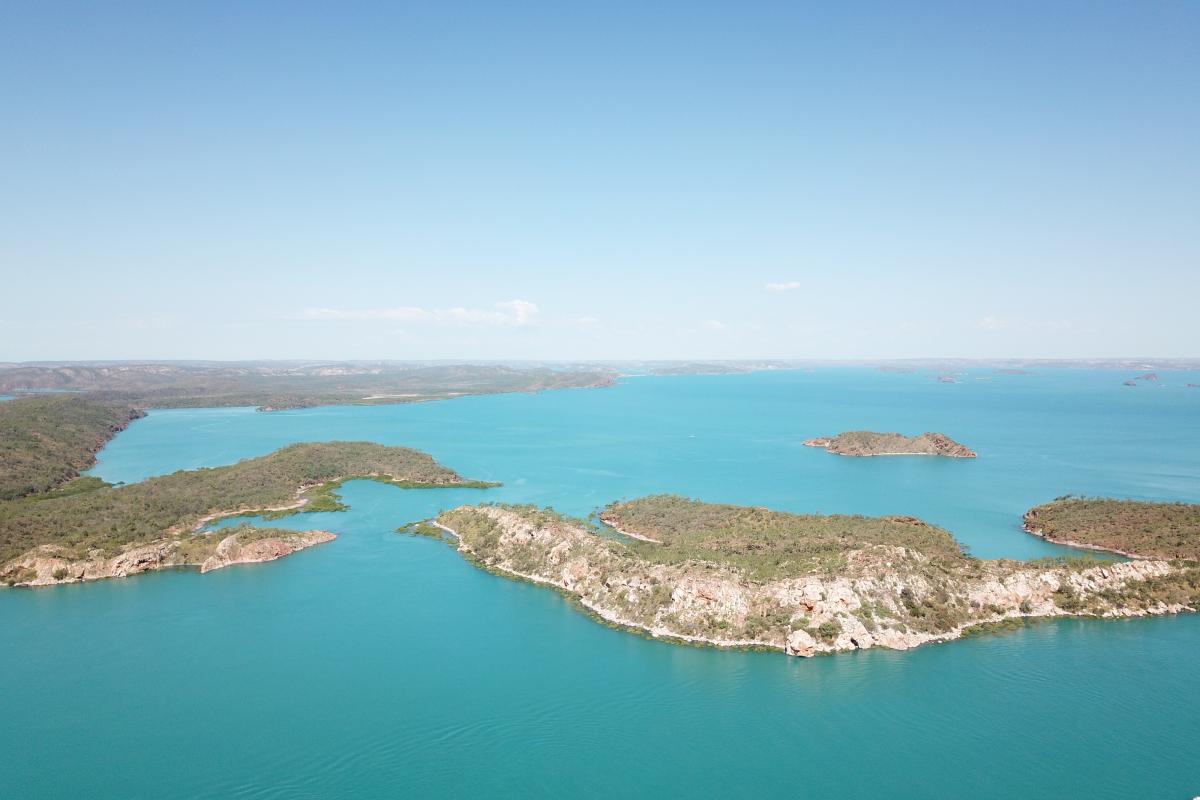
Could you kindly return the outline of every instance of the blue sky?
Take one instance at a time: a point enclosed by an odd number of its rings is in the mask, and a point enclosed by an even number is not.
[[[813,3],[11,3],[0,10],[0,360],[111,358],[410,358],[971,357],[1200,356],[1200,3],[1087,2]]]

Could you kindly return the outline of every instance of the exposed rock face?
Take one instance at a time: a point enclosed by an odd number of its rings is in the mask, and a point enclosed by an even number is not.
[[[285,536],[261,538],[242,545],[237,535],[228,536],[219,543],[214,553],[200,564],[200,572],[204,573],[236,564],[259,563],[270,561],[289,555],[302,549],[333,540],[337,536],[327,531],[315,530]]]
[[[839,455],[860,457],[894,455],[926,455],[959,458],[976,458],[976,452],[940,433],[929,432],[913,437],[907,437],[897,433],[881,433],[864,431],[845,432],[831,438],[816,438],[804,442],[805,446],[818,447]]]
[[[116,556],[107,556],[97,551],[85,558],[66,558],[61,547],[47,544],[5,564],[0,571],[0,578],[14,586],[44,586],[111,578],[121,578],[167,567],[198,567],[202,573],[232,565],[271,561],[337,537],[328,531],[315,530],[302,532],[282,531],[276,536],[261,536],[242,542],[245,534],[235,533],[218,540],[216,534],[174,537],[128,548]]]
[[[577,524],[536,520],[516,509],[486,506],[458,508],[439,517],[439,526],[455,535],[462,555],[489,570],[558,588],[575,597],[585,608],[607,622],[648,632],[652,636],[723,646],[763,647],[801,656],[874,647],[900,649],[957,638],[974,625],[1014,618],[1080,615],[1122,617],[1195,610],[1182,602],[1167,602],[1139,589],[1182,569],[1166,561],[1107,563],[1089,567],[965,559],[953,574],[910,548],[876,544],[847,552],[844,567],[835,574],[816,574],[752,583],[738,570],[721,564],[698,562],[667,564],[643,560],[621,544],[598,537]]]
[[[816,640],[808,633],[804,630],[792,630],[786,641],[785,651],[788,655],[804,657],[810,657],[816,653]]]

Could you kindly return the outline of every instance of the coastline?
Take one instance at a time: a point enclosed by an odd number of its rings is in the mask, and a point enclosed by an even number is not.
[[[917,436],[907,437],[900,434],[884,434],[872,432],[849,432],[830,437],[819,437],[803,441],[804,446],[822,449],[831,454],[848,457],[905,456],[926,456],[965,459],[978,458],[977,452],[942,434],[928,432]],[[882,449],[888,444],[896,447],[905,446],[918,446],[925,442],[931,449],[915,451]]]
[[[601,513],[598,517],[604,524],[623,536],[640,541],[657,544],[662,544],[661,540],[653,538],[624,529],[615,522],[615,518],[605,513]]]
[[[864,458],[875,457],[898,456],[914,456],[937,457],[966,458],[970,458],[970,456],[948,456],[943,454],[922,452],[892,452],[870,453],[854,454],[856,453],[845,453],[829,449],[827,446],[817,445],[810,445],[805,442],[805,446],[817,447],[823,449],[832,454],[844,457]]]
[[[1062,618],[1126,618],[1196,611],[1183,603],[1132,599],[1091,608],[1078,601],[1119,593],[1176,573],[1179,568],[1163,560],[1100,564],[1082,569],[1028,565],[1021,562],[988,562],[980,574],[961,577],[951,590],[975,609],[968,618],[944,630],[916,630],[883,617],[870,620],[861,616],[863,609],[902,608],[905,586],[921,587],[922,578],[889,571],[855,577],[808,575],[757,583],[748,582],[736,571],[713,565],[701,570],[661,565],[605,562],[602,552],[575,546],[596,535],[578,527],[536,528],[504,508],[458,508],[496,521],[500,539],[488,538],[495,550],[485,555],[476,551],[454,527],[434,519],[430,524],[454,538],[459,555],[475,566],[502,577],[529,582],[557,590],[599,622],[656,639],[702,646],[778,651],[801,657],[879,647],[898,650],[959,639],[968,634],[1016,621]],[[654,587],[666,587],[664,619],[682,622],[688,614],[721,615],[765,601],[789,607],[800,619],[836,623],[835,632],[818,638],[802,628],[783,628],[749,636],[727,636],[683,630],[668,624],[641,622],[616,607],[630,604],[623,597],[649,592]],[[538,551],[547,556],[539,572],[514,564],[537,563]]]
[[[1021,527],[1025,532],[1038,537],[1049,543],[1092,551],[1110,553],[1137,560],[1155,560],[1152,556],[1145,555],[1108,547],[1065,539],[1059,539],[1046,535],[1041,528],[1034,528],[1029,521],[1024,521]]]
[[[0,565],[0,586],[36,587],[128,576],[148,571],[174,567],[198,567],[202,573],[237,563],[256,563],[273,560],[336,538],[336,534],[323,530],[296,531],[242,526],[222,531],[203,532],[203,528],[215,521],[232,517],[261,515],[277,518],[297,512],[318,502],[320,511],[338,511],[346,508],[332,493],[345,482],[358,479],[378,481],[401,488],[443,488],[478,487],[489,485],[456,476],[453,481],[423,483],[401,480],[384,473],[364,473],[341,476],[313,484],[303,484],[295,489],[293,502],[275,506],[259,507],[248,506],[211,512],[192,520],[179,521],[158,531],[156,537],[127,543],[114,553],[93,547],[83,556],[71,554],[65,546],[53,542],[36,545]]]
[[[474,552],[464,544],[461,535],[453,529],[433,519],[431,524],[454,537],[458,544],[456,550],[469,563],[485,571],[500,577],[519,580],[553,589],[580,606],[587,614],[605,625],[648,636],[654,639],[727,649],[773,650],[778,649],[760,640],[727,640],[677,633],[661,626],[649,626],[635,621],[622,618],[616,613],[591,602],[565,585],[544,577],[506,567],[486,564],[474,557]],[[658,541],[644,537],[630,537],[652,542]]]
[[[44,545],[6,564],[6,570],[18,569],[25,573],[25,579],[11,584],[11,588],[38,588],[126,577],[153,571],[175,568],[195,568],[202,574],[235,565],[269,562],[335,539],[337,535],[326,530],[282,531],[276,536],[263,536],[247,541],[240,539],[242,532],[236,532],[218,540],[214,538],[204,543],[207,547],[196,549],[197,542],[181,536],[161,539],[129,547],[115,556],[96,555],[84,558],[68,558],[60,555],[61,549],[54,545]]]

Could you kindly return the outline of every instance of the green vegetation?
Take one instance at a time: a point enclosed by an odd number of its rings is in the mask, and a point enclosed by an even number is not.
[[[906,588],[893,609],[868,601],[857,610],[863,627],[873,631],[878,618],[903,617],[903,624],[915,631],[940,632],[957,626],[976,614],[961,596],[951,596],[956,582],[981,575],[980,561],[967,557],[949,533],[912,518],[800,515],[757,508],[706,503],[676,496],[659,495],[612,505],[599,515],[603,521],[658,541],[600,535],[585,523],[533,505],[501,505],[493,508],[515,513],[522,522],[551,536],[519,547],[510,530],[494,516],[469,507],[443,513],[438,520],[457,532],[466,546],[463,555],[485,569],[545,576],[553,583],[566,561],[584,557],[604,599],[624,617],[646,626],[662,626],[694,636],[734,638],[785,638],[789,629],[806,628],[817,641],[830,645],[844,630],[834,619],[798,620],[767,591],[740,619],[732,620],[719,614],[689,614],[687,621],[665,610],[673,605],[673,588],[684,574],[703,580],[734,580],[763,588],[777,581],[812,576],[831,581],[848,574],[869,575],[877,569],[899,574],[925,588],[919,595]],[[631,583],[643,587],[632,594],[611,588]],[[874,552],[879,545],[893,549]],[[658,568],[670,570],[658,577]]]
[[[656,563],[678,564],[690,561],[720,562],[742,569],[753,581],[816,573],[830,574],[844,566],[847,552],[871,545],[890,545],[913,549],[937,561],[960,564],[968,559],[950,533],[909,517],[878,518],[842,515],[801,515],[772,511],[762,508],[707,503],[671,495],[659,495],[611,505],[600,516],[620,528],[657,540],[662,544],[629,539],[626,546],[640,557]]]
[[[1154,558],[1200,560],[1200,504],[1141,502],[1143,501],[1071,497],[1067,496],[1031,509],[1025,516],[1025,528],[1052,541],[1077,543],[1119,552]]]
[[[0,403],[0,501],[48,492],[61,486],[93,464],[95,454],[115,433],[143,414],[134,408],[110,405],[75,395],[53,395],[22,398]],[[93,483],[77,483],[71,491],[80,491],[97,487],[93,478]]]
[[[402,533],[436,539],[442,541],[451,541],[452,537],[444,530],[426,521],[420,521],[404,525],[397,529],[397,533]]]
[[[133,362],[104,362],[79,364],[0,367],[0,394],[37,390],[86,392],[94,400],[145,407],[255,406],[269,410],[340,404],[392,404],[444,399],[465,395],[519,392],[608,385],[614,377],[610,369],[555,369],[544,367],[489,365],[438,365],[386,362],[181,362],[159,363]]]
[[[218,468],[178,472],[132,485],[27,497],[0,503],[0,565],[42,543],[65,547],[67,554],[82,555],[94,548],[113,555],[124,546],[187,531],[209,515],[266,510],[275,518],[302,510],[336,510],[343,507],[332,492],[344,480],[364,477],[404,487],[481,487],[494,485],[467,481],[420,451],[365,442],[335,442],[291,445],[269,455]],[[297,508],[297,493],[305,489],[312,505]]]
[[[64,484],[58,489],[30,496],[30,499],[43,500],[69,496],[108,487],[112,485],[99,478],[93,476],[77,477]]]
[[[997,622],[990,622],[973,625],[963,630],[963,638],[995,635],[1009,633],[1025,629],[1030,623],[1030,619],[1023,617],[1009,617]]]
[[[799,515],[758,508],[713,504],[666,495],[613,504],[599,515],[612,531],[531,506],[491,505],[458,508],[441,514],[437,520],[457,533],[462,557],[491,572],[555,587],[606,623],[664,636],[693,638],[723,646],[765,646],[799,655],[876,646],[904,648],[959,636],[966,628],[974,634],[1022,625],[1011,618],[1065,616],[1129,616],[1171,613],[1200,607],[1200,564],[1185,561],[1116,563],[1096,558],[1049,559],[1038,562],[988,561],[966,556],[948,532],[913,518]],[[435,527],[409,526],[405,532],[444,538]]]
[[[1152,578],[1137,583],[1129,584],[1119,589],[1106,590],[1089,599],[1087,606],[1088,610],[1094,613],[1103,608],[1105,604],[1148,607],[1160,604],[1188,606],[1194,608],[1200,607],[1200,565],[1193,562],[1181,562],[1177,572],[1167,576]]]
[[[293,509],[270,510],[263,512],[248,512],[267,520],[276,520],[302,511],[306,513],[319,512],[334,512],[347,510],[348,506],[341,502],[338,491],[347,480],[371,480],[403,489],[421,489],[454,488],[482,489],[499,487],[500,483],[461,479],[453,483],[431,483],[421,480],[395,479],[389,475],[365,474],[356,474],[343,479],[325,482],[303,492],[299,497],[305,501],[303,508]]]

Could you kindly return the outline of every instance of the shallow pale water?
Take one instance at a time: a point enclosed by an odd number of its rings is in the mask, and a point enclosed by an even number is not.
[[[1193,797],[1200,789],[1200,618],[1044,623],[1014,633],[897,653],[877,650],[809,660],[671,646],[599,626],[553,592],[478,572],[440,542],[396,535],[393,528],[455,504],[489,499],[537,503],[580,515],[616,499],[663,491],[795,511],[913,514],[946,526],[978,556],[1028,558],[1066,552],[1019,531],[1020,515],[1028,506],[1068,493],[1200,501],[1200,390],[1182,389],[1196,374],[1162,373],[1164,387],[1123,388],[1119,372],[1056,371],[1010,376],[978,371],[949,386],[930,377],[832,369],[737,376],[634,379],[612,389],[474,398],[416,406],[344,407],[264,414],[243,409],[161,411],[135,422],[102,453],[97,475],[130,482],[177,469],[225,464],[299,440],[364,439],[423,448],[468,477],[504,481],[498,490],[401,490],[365,481],[345,486],[348,513],[300,515],[278,525],[332,528],[340,539],[271,564],[232,568],[203,576],[183,571],[45,590],[0,592],[0,743],[3,795],[116,797],[543,796],[723,796],[775,791],[805,797]],[[907,458],[847,459],[800,445],[804,439],[855,428],[945,432],[982,453],[976,461]]]

